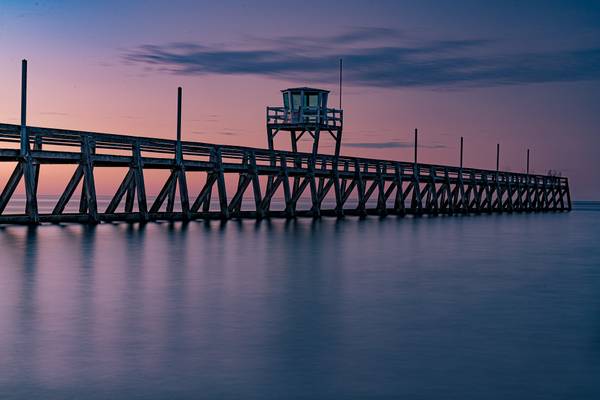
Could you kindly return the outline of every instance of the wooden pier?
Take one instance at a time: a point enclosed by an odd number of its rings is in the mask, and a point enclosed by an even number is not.
[[[562,177],[385,160],[280,150],[256,148],[182,141],[180,106],[178,110],[177,140],[78,131],[28,126],[25,119],[26,67],[24,62],[24,76],[21,125],[0,124],[0,164],[13,163],[14,169],[0,196],[0,224],[77,223],[94,223],[114,221],[141,222],[163,220],[171,221],[205,219],[344,216],[349,215],[447,215],[503,212],[570,211],[571,205],[568,178]],[[76,169],[51,212],[43,213],[38,210],[38,187],[41,167],[55,164],[72,164]],[[99,210],[94,173],[101,168],[118,168],[126,171],[123,176],[114,176],[121,182],[108,205]],[[169,175],[157,196],[148,196],[145,183],[145,172],[156,169],[169,171]],[[6,214],[5,210],[21,179],[25,182],[26,207],[23,214]],[[192,175],[202,175],[202,188],[196,193],[190,193],[188,182]],[[78,212],[66,212],[67,205],[79,187],[81,191]],[[251,210],[242,210],[244,195],[251,190],[253,194]],[[285,206],[274,210],[273,200],[276,196],[282,198]],[[301,198],[306,198],[309,206],[304,209],[298,205]],[[219,202],[210,202],[214,192]]]

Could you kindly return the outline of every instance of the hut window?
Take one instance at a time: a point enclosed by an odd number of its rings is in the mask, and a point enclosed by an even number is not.
[[[301,94],[299,93],[293,93],[292,96],[292,108],[295,109],[299,109],[301,106]]]
[[[283,94],[284,106],[287,110],[288,109],[290,108],[289,99],[289,92],[288,94],[287,92]]]

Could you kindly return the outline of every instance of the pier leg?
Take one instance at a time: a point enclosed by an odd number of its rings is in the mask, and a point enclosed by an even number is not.
[[[84,179],[84,187],[88,214],[91,223],[98,223],[97,207],[97,203],[94,177],[93,172],[93,163],[94,145],[92,141],[88,136],[84,136],[84,140],[82,146],[82,156]]]
[[[135,186],[136,190],[137,190],[139,218],[140,222],[144,222],[148,221],[148,212],[146,194],[143,170],[143,165],[139,143],[135,143],[133,146],[133,155]]]

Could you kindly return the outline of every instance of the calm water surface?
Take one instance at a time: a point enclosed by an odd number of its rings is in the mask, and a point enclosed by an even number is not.
[[[600,206],[582,203],[572,213],[498,215],[471,217],[334,219],[285,221],[171,224],[78,226],[0,227],[0,399],[388,399],[600,399]]]

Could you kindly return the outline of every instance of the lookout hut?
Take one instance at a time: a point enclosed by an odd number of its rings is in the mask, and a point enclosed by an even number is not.
[[[317,155],[320,136],[323,131],[329,133],[335,141],[335,156],[339,156],[342,135],[343,119],[343,113],[341,109],[328,108],[329,90],[305,87],[282,89],[283,106],[273,107],[267,107],[267,131],[269,148],[274,150],[274,140],[277,135],[283,132],[290,132],[292,151],[298,152],[298,142],[303,135],[308,134],[313,138],[312,154]]]

